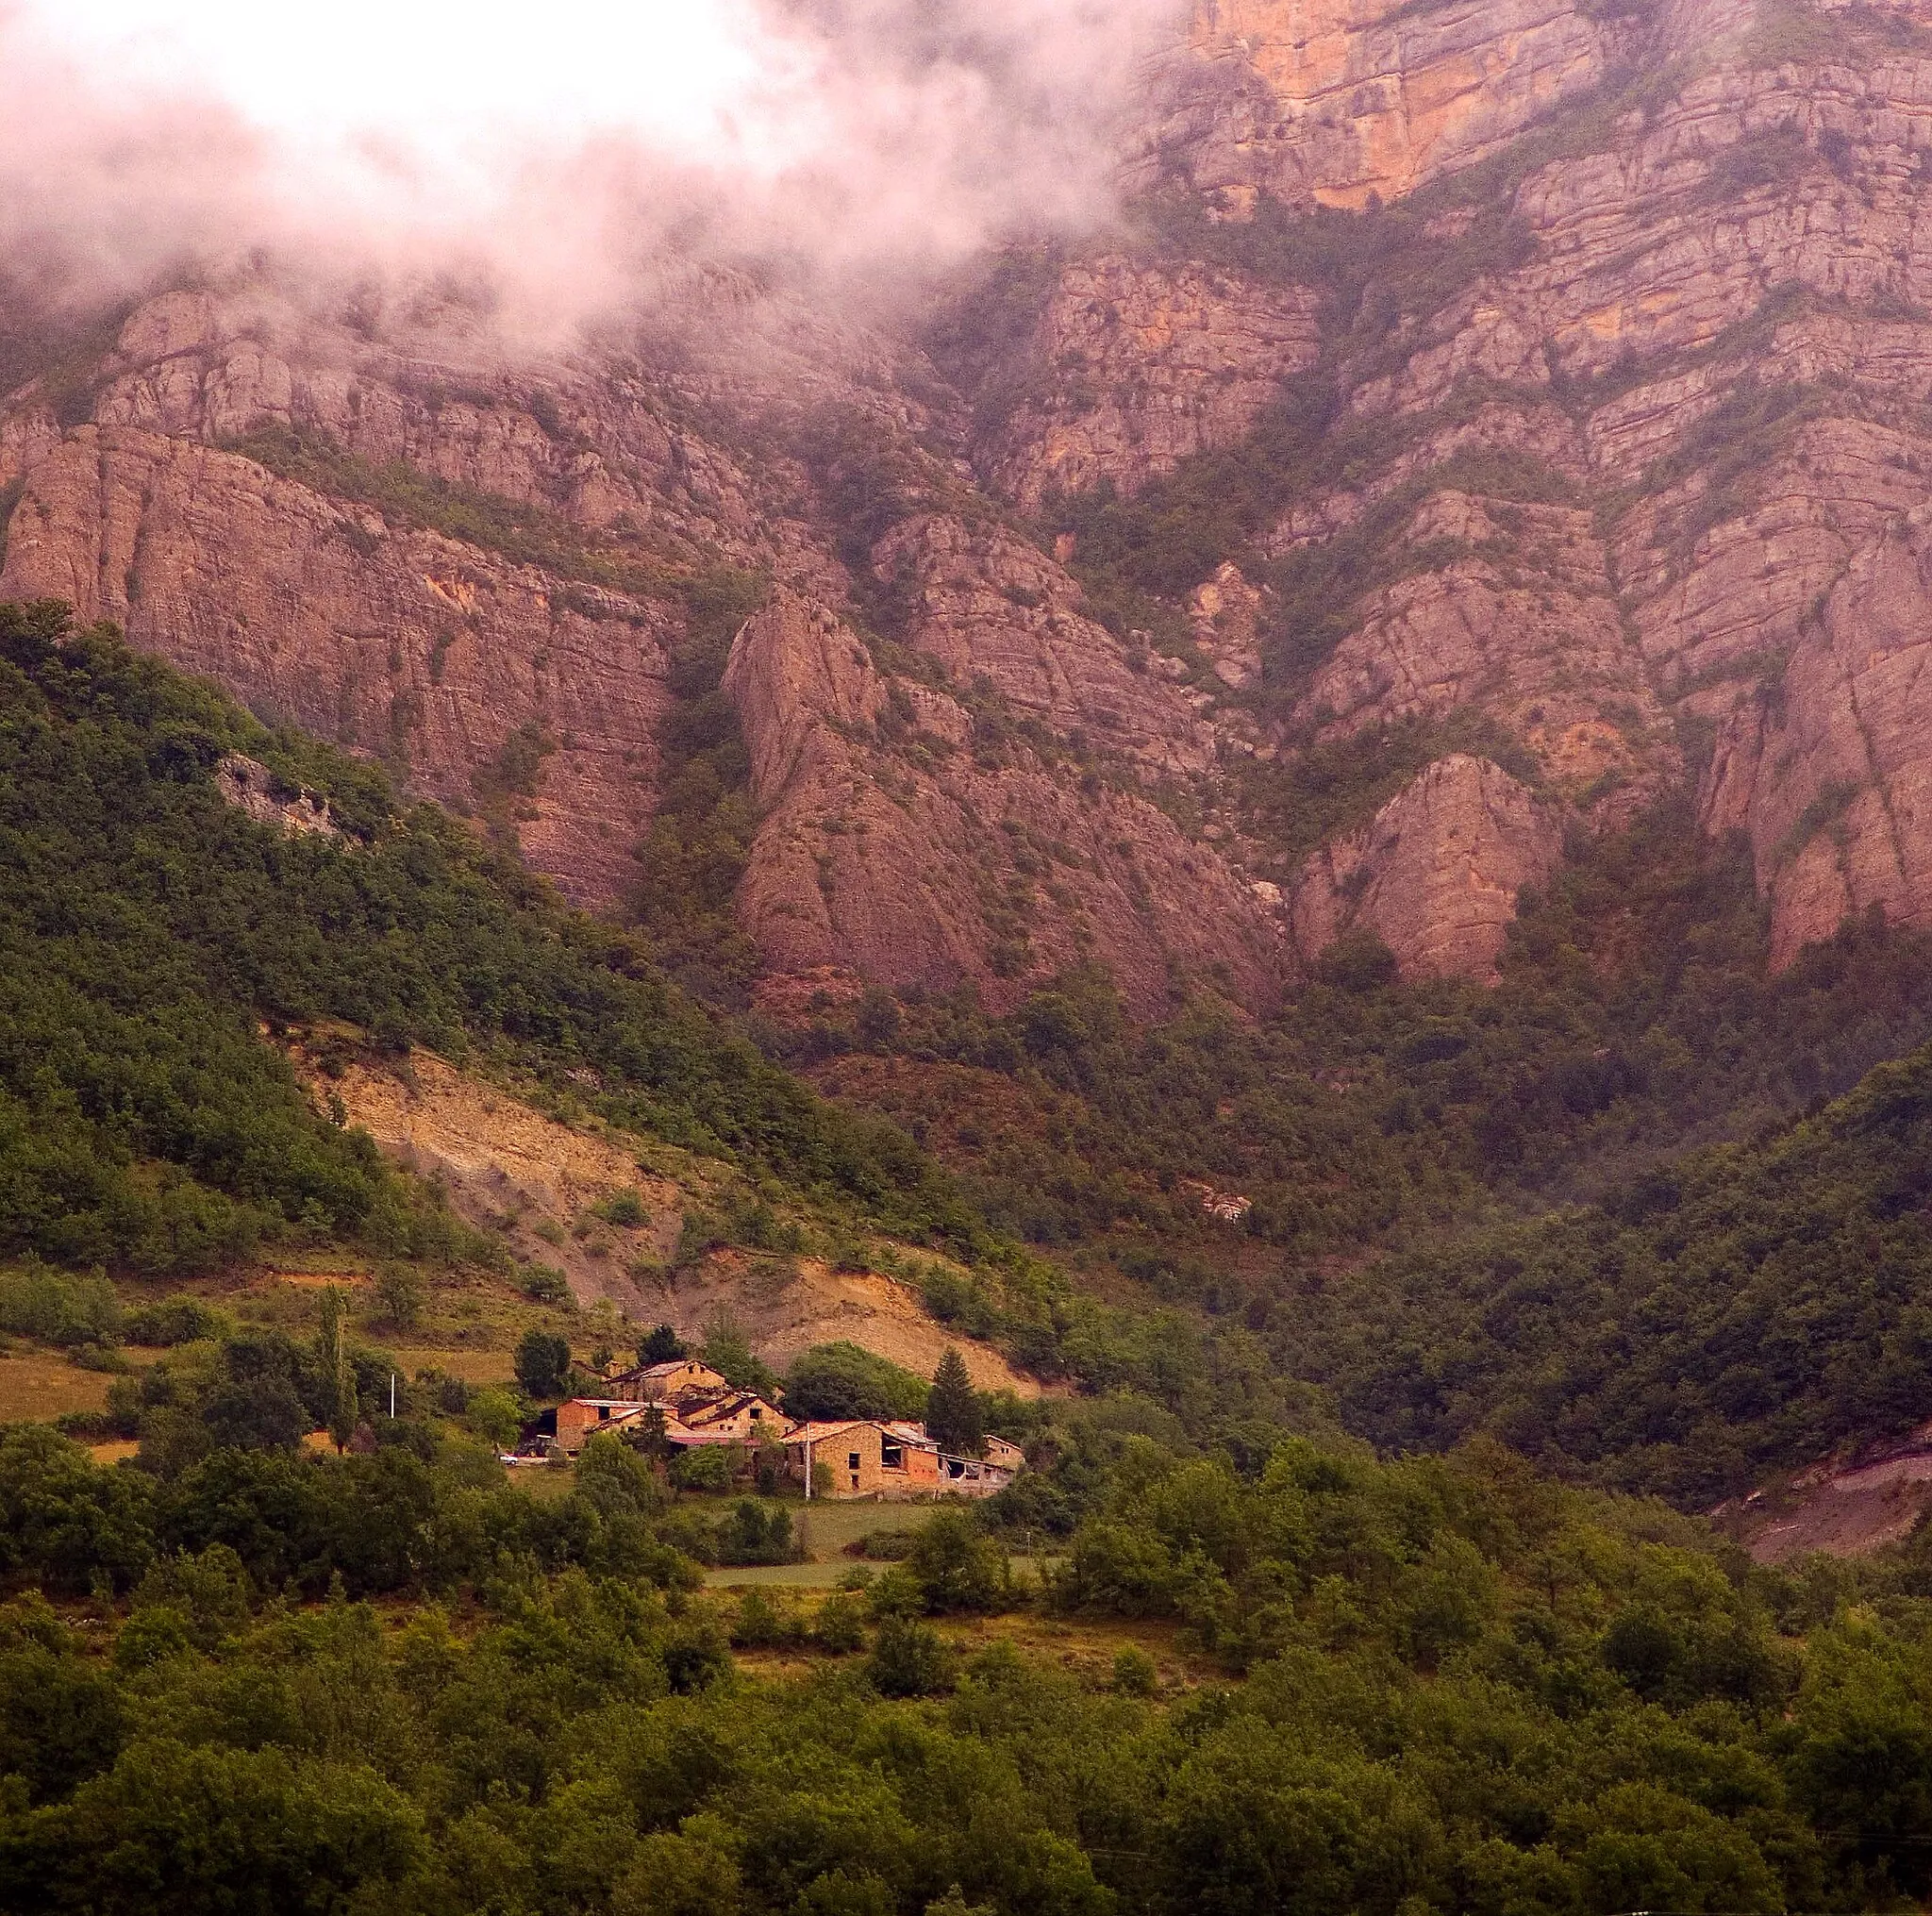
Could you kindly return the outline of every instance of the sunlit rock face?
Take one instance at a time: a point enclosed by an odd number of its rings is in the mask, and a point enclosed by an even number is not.
[[[1187,46],[1166,63],[1137,163],[1147,175],[1173,168],[1232,210],[1250,207],[1257,192],[1343,208],[1391,200],[1444,174],[1490,156],[1558,105],[1592,89],[1604,75],[1614,39],[1593,9],[1563,0],[1444,0],[1438,5],[1391,5],[1388,0],[1196,0]]]

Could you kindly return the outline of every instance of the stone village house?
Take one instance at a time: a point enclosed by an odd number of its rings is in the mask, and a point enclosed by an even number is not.
[[[687,1358],[607,1375],[604,1394],[569,1399],[557,1412],[557,1443],[574,1456],[595,1432],[640,1428],[655,1409],[662,1416],[664,1440],[677,1449],[733,1444],[753,1448],[767,1441],[785,1441],[788,1474],[813,1493],[843,1500],[870,1498],[888,1500],[926,1496],[985,1497],[1005,1486],[1025,1460],[1020,1447],[995,1436],[987,1439],[984,1458],[946,1454],[919,1423],[866,1419],[838,1420],[798,1425],[754,1392],[735,1390],[721,1374]],[[813,1465],[824,1466],[814,1485]]]
[[[606,1376],[604,1394],[570,1399],[557,1412],[557,1442],[567,1454],[575,1454],[593,1432],[640,1427],[654,1408],[663,1415],[665,1440],[677,1449],[738,1443],[754,1448],[766,1440],[782,1438],[792,1427],[791,1419],[754,1392],[736,1390],[722,1375],[694,1359],[680,1359]]]
[[[862,1419],[808,1423],[795,1426],[785,1439],[789,1474],[808,1488],[808,1492],[838,1500],[871,1499],[890,1501],[924,1496],[985,1497],[1007,1486],[1024,1458],[1016,1446],[998,1439],[990,1440],[986,1458],[945,1454],[921,1424]],[[814,1467],[819,1468],[818,1485],[813,1484]]]

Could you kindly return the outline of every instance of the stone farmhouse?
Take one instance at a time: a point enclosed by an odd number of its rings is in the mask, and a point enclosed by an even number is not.
[[[604,1380],[607,1394],[614,1400],[661,1403],[674,1401],[691,1392],[729,1390],[727,1378],[696,1358],[685,1358],[608,1374]]]
[[[730,1444],[754,1445],[784,1437],[792,1427],[791,1419],[754,1392],[736,1390],[722,1375],[694,1359],[681,1359],[607,1375],[602,1395],[575,1398],[560,1406],[557,1414],[557,1442],[567,1454],[575,1454],[593,1432],[640,1428],[654,1410],[661,1416],[664,1440],[676,1449]]]
[[[785,1439],[789,1474],[814,1494],[839,1500],[870,1499],[891,1501],[925,1496],[988,1497],[1009,1482],[1023,1458],[1015,1446],[992,1439],[1011,1459],[958,1456],[943,1451],[920,1424],[864,1419],[810,1423],[794,1426]]]

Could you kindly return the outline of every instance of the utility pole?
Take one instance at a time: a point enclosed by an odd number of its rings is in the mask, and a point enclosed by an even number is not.
[[[391,1421],[396,1417],[396,1375],[392,1372],[390,1378],[390,1398],[389,1414]]]

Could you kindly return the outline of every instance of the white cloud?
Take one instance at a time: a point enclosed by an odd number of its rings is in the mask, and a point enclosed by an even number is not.
[[[1149,34],[1169,23],[1178,0],[532,0],[528,5],[350,0],[306,6],[237,0],[0,0],[0,246],[52,237],[92,278],[150,276],[184,254],[219,261],[260,248],[327,266],[414,271],[456,259],[490,270],[528,314],[555,323],[619,302],[669,233],[703,231],[713,244],[787,249],[829,269],[956,257],[1010,224],[1074,225],[1106,210],[1111,135]]]

